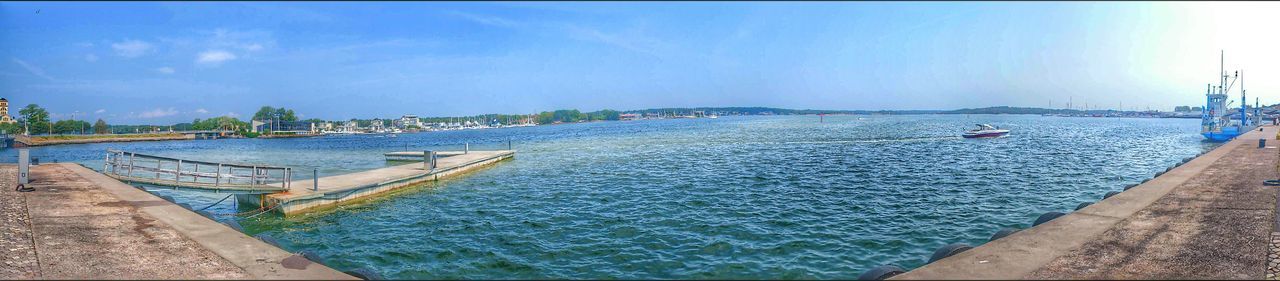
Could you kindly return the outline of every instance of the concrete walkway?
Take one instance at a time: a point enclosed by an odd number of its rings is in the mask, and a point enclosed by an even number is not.
[[[1068,215],[897,276],[892,279],[1261,279],[1265,277],[1268,247],[1276,220],[1276,188],[1261,185],[1264,180],[1277,178],[1277,161],[1280,151],[1276,149],[1276,127],[1266,127],[1264,132],[1252,131],[1155,179]],[[1259,149],[1257,143],[1259,138],[1268,138],[1270,147]]]
[[[350,276],[271,246],[153,195],[77,165],[64,163],[32,166],[33,181],[30,185],[38,190],[28,193],[16,193],[7,184],[3,194],[6,207],[12,202],[24,202],[27,213],[25,232],[31,241],[26,248],[19,247],[12,252],[21,252],[21,257],[13,259],[27,261],[34,260],[36,264],[5,265],[3,273],[15,272],[20,275],[5,277],[51,279],[353,279]],[[3,183],[13,183],[13,165],[0,166]],[[5,229],[22,229],[23,225],[5,220]]]

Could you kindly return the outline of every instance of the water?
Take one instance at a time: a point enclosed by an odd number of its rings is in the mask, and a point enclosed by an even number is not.
[[[316,166],[322,176],[387,166],[380,153],[409,149],[460,149],[465,140],[475,149],[505,148],[509,139],[519,151],[516,159],[464,177],[432,184],[362,204],[298,218],[266,216],[240,220],[249,234],[266,233],[282,240],[287,250],[314,250],[331,266],[344,271],[365,266],[387,277],[400,279],[583,278],[649,279],[654,278],[854,278],[868,268],[891,262],[911,269],[923,265],[934,249],[954,241],[979,245],[1001,227],[1025,228],[1044,211],[1070,211],[1079,203],[1093,201],[1215,146],[1198,136],[1198,119],[1069,118],[1013,115],[922,115],[918,116],[829,116],[820,124],[816,116],[739,117],[594,123],[504,129],[402,134],[398,137],[354,136],[270,140],[246,139],[69,145],[32,149],[44,161],[73,161],[100,169],[105,148],[203,160],[284,165],[307,171]],[[974,123],[989,123],[1014,130],[1007,138],[970,140],[956,137]],[[225,197],[217,194],[146,187],[154,192],[174,196],[199,208]],[[229,219],[234,211],[230,199],[209,209]],[[17,152],[5,149],[0,156],[12,160]]]

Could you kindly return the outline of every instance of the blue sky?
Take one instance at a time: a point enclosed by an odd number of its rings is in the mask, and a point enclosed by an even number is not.
[[[1219,49],[1226,49],[1228,67],[1245,68],[1249,92],[1267,103],[1279,103],[1280,43],[1271,29],[1279,25],[1280,3],[836,2],[776,3],[758,2],[605,2],[499,3],[392,2],[370,3],[318,2],[31,3],[5,2],[0,3],[0,95],[10,100],[14,109],[33,102],[48,108],[57,120],[76,114],[79,119],[102,118],[117,124],[163,124],[226,115],[244,117],[263,105],[291,107],[304,116],[336,120],[418,114],[424,116],[450,116],[489,113],[527,113],[564,108],[587,110],[709,106],[765,106],[804,109],[945,109],[999,105],[1061,107],[1070,99],[1077,107],[1143,109],[1171,110],[1173,105],[1202,103],[1204,85],[1215,81]]]

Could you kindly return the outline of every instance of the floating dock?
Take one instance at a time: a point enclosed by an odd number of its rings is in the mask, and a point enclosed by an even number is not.
[[[355,201],[364,199],[387,192],[429,181],[444,179],[489,166],[515,156],[515,150],[499,150],[495,151],[446,151],[436,152],[437,157],[434,169],[430,167],[424,152],[394,152],[387,155],[415,156],[420,159],[417,163],[407,164],[341,175],[322,177],[314,181],[297,181],[286,191],[267,194],[240,194],[236,196],[239,203],[274,210],[286,216],[301,214],[308,211],[329,208]]]

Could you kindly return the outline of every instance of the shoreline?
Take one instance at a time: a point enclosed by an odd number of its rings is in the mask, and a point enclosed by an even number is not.
[[[196,139],[195,134],[183,134],[173,133],[171,134],[161,134],[165,136],[150,136],[155,134],[148,134],[144,136],[131,137],[127,135],[82,135],[67,139],[46,139],[50,136],[18,136],[14,138],[14,143],[13,147],[17,148],[24,147],[44,146],[68,144],[102,143],[113,142],[153,141],[176,140],[191,140]],[[97,136],[113,136],[111,137],[95,137]],[[96,136],[94,137],[79,137],[81,136]]]

